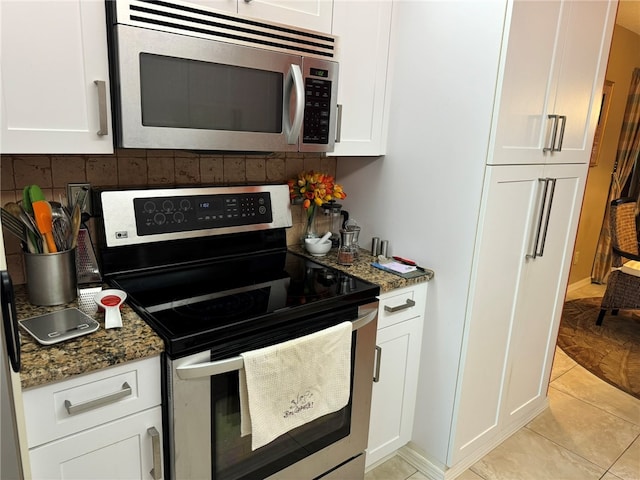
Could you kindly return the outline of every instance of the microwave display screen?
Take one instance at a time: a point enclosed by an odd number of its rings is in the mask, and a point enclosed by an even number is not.
[[[327,78],[329,74],[328,70],[324,69],[310,68],[310,75],[318,77]]]
[[[140,53],[140,64],[142,122],[143,126],[233,131],[275,133],[282,133],[283,109],[283,73],[151,54]]]

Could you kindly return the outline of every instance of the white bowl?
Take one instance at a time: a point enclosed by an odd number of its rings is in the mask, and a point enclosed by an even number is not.
[[[319,239],[305,239],[305,248],[311,255],[316,256],[324,256],[328,253],[332,246],[332,243],[329,239],[323,242],[319,242]]]

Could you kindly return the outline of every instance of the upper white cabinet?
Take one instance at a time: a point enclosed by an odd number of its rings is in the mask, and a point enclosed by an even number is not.
[[[388,102],[387,79],[391,22],[393,2],[389,1],[374,1],[334,0],[333,33],[339,37],[338,43],[340,68],[338,92],[338,101],[340,112],[339,141],[330,155],[341,156],[376,156],[385,154],[386,144],[386,106]]]
[[[612,31],[616,10],[616,3],[602,0],[586,1],[557,0],[541,2],[515,0],[513,4],[504,64],[504,73],[499,96],[493,154],[488,159],[488,164],[583,163],[588,162],[593,140],[594,127],[597,123]]]
[[[333,0],[188,0],[189,2],[233,13],[274,22],[327,33],[331,33]]]
[[[2,110],[0,146],[2,153],[113,153],[111,121],[105,10],[104,2],[81,0],[71,0],[62,2],[9,0],[0,2],[1,32],[0,85]]]

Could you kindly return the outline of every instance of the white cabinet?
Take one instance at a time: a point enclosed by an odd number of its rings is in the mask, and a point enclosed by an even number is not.
[[[427,289],[426,282],[408,287],[391,291],[380,296],[378,327],[376,343],[376,372],[374,377],[368,445],[365,465],[369,466],[391,454],[404,445],[410,440],[414,415],[421,341]]]
[[[473,276],[474,289],[469,312],[469,326],[463,346],[465,356],[458,395],[458,403],[450,462],[454,464],[511,429],[518,428],[545,406],[547,388],[581,205],[587,165],[527,165],[489,167],[485,183],[485,197],[481,212],[481,229],[478,237],[476,263]]]
[[[333,0],[187,0],[192,3],[245,16],[327,33],[331,33]]]
[[[108,479],[163,478],[162,453],[162,424],[159,357],[153,357],[112,367],[97,372],[26,390],[23,394],[31,470],[33,479],[75,479],[98,478]]]
[[[106,480],[123,479],[151,479],[153,466],[152,447],[153,438],[151,433],[160,435],[161,431],[158,427],[161,422],[161,406],[99,426],[44,445],[30,450],[32,477],[36,479],[102,479]]]
[[[105,12],[104,3],[90,0],[73,0],[62,2],[36,1],[1,1],[0,6],[2,52],[0,62],[1,118],[0,145],[1,153],[113,153],[109,91],[109,80]]]
[[[616,1],[599,0],[582,2],[565,0],[534,2],[527,0],[517,0],[513,2],[504,66],[504,72],[499,98],[494,153],[488,160],[489,164],[587,163],[593,140],[594,130],[600,110],[601,94],[607,64],[609,47],[616,10]]]
[[[335,143],[334,156],[376,156],[385,154],[387,131],[387,110],[389,98],[387,86],[387,70],[389,57],[392,2],[387,0],[373,1],[335,0],[333,18],[333,34],[338,36],[338,56],[340,63],[340,70],[338,92],[338,102],[340,110],[339,142]]]

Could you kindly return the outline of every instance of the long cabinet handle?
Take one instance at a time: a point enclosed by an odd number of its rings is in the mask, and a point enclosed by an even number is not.
[[[556,183],[556,178],[547,178],[546,181],[551,184],[551,188],[549,196],[549,200],[547,205],[547,209],[545,217],[545,223],[544,230],[542,236],[542,243],[540,248],[540,252],[536,255],[542,258],[544,251],[550,218]]]
[[[561,152],[565,130],[566,122],[567,118],[566,115],[560,115],[559,118],[561,123],[559,139],[557,149],[554,145],[554,149],[553,151]]]
[[[92,400],[74,405],[68,400],[64,400],[64,405],[69,415],[74,415],[112,403],[132,394],[132,390],[128,383],[124,382],[122,389],[116,392],[102,396]]]
[[[337,115],[336,128],[336,132],[335,143],[340,143],[341,139],[341,133],[342,117],[343,105],[338,103],[337,108]]]
[[[162,477],[162,465],[161,454],[160,439],[160,435],[158,431],[155,427],[151,427],[147,429],[147,433],[151,436],[152,444],[153,467],[150,472],[151,477],[155,480],[160,480]]]
[[[406,299],[406,303],[392,307],[391,307],[387,305],[384,306],[384,310],[388,312],[395,312],[403,310],[415,306],[416,302],[410,299]]]
[[[555,148],[557,132],[558,122],[559,116],[556,114],[549,114],[547,118],[553,121],[551,129],[551,138],[548,146],[543,148],[543,152],[553,152]]]
[[[109,130],[108,129],[107,106],[106,83],[105,81],[95,80],[94,83],[98,89],[99,122],[100,126],[98,132],[97,130],[97,135],[102,136],[108,135]]]
[[[555,191],[556,181],[558,179],[552,178],[538,178],[539,183],[544,183],[544,189],[542,195],[542,202],[540,208],[540,213],[536,223],[536,227],[535,240],[532,253],[526,254],[526,257],[534,259],[543,256],[546,240],[554,195]]]
[[[375,370],[373,380],[373,382],[378,383],[380,379],[381,358],[382,354],[382,347],[376,345],[375,349],[376,353],[375,365]]]

